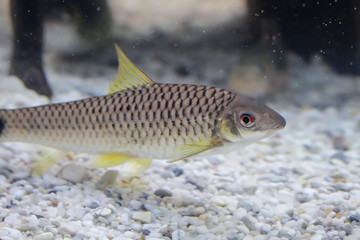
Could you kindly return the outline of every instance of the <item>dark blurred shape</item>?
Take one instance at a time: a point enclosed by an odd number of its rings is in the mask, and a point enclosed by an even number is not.
[[[111,23],[110,15],[106,0],[95,0],[91,1],[81,0],[11,0],[11,15],[13,27],[13,45],[10,70],[9,73],[18,76],[23,82],[26,87],[50,98],[52,96],[52,92],[47,82],[43,68],[42,57],[44,19],[50,17],[54,18],[60,15],[58,13],[66,13],[73,19],[73,23],[81,36],[85,38],[90,39],[94,42],[99,42],[108,37]]]
[[[360,43],[360,1],[356,0],[339,0],[335,1],[321,0],[293,0],[289,1],[267,0],[248,0],[249,13],[248,17],[250,33],[247,40],[250,45],[259,42],[262,37],[262,30],[264,26],[271,29],[277,29],[273,36],[282,38],[282,41],[285,47],[301,56],[304,60],[308,61],[313,55],[318,55],[338,73],[359,75],[360,71],[359,53]],[[277,48],[276,42],[271,47]]]
[[[180,63],[175,67],[175,72],[180,76],[184,76],[182,77],[190,75],[191,72],[190,71],[189,67],[184,64]]]
[[[51,97],[52,92],[46,81],[46,77],[42,67],[42,47],[43,25],[43,5],[38,3],[38,1],[30,0],[11,0],[11,15],[13,26],[13,46],[10,71],[10,74],[18,76],[24,83],[26,87],[35,90],[37,93]]]

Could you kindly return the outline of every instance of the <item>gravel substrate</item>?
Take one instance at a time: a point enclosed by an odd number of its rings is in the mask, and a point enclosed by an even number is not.
[[[289,90],[267,103],[281,113],[287,120],[287,127],[274,136],[239,151],[206,158],[198,158],[172,163],[164,161],[153,161],[152,167],[139,177],[129,176],[125,165],[110,169],[91,169],[87,167],[91,155],[70,156],[57,164],[42,176],[32,176],[32,164],[36,163],[37,154],[42,151],[41,147],[18,143],[0,143],[0,239],[34,239],[38,240],[57,239],[171,239],[175,240],[194,239],[272,239],[346,239],[351,240],[360,239],[360,120],[359,81],[334,74],[319,62],[309,66],[298,64],[289,79]],[[87,79],[55,71],[59,63],[48,57],[47,71],[55,93],[55,101],[75,100],[93,94],[104,93],[114,73],[114,69],[105,70],[107,77],[95,77]],[[6,75],[7,62],[2,61],[0,80],[0,108],[38,105],[48,101],[23,87],[17,79]],[[2,46],[0,53],[2,59],[7,59],[7,51]]]

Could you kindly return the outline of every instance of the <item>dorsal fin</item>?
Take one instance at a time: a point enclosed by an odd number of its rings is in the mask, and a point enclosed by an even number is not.
[[[110,85],[108,94],[110,94],[124,90],[136,88],[140,86],[145,86],[154,83],[151,79],[133,64],[127,57],[119,47],[115,43],[115,46],[117,53],[119,65],[117,74],[114,80]]]

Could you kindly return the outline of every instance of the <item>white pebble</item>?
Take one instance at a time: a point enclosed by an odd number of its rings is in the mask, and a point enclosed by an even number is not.
[[[206,234],[208,232],[208,228],[204,225],[202,225],[198,227],[197,226],[196,230],[198,234]]]
[[[247,214],[247,210],[243,208],[238,208],[233,214],[234,217],[238,220],[242,220],[244,216],[245,217]]]
[[[44,184],[52,186],[56,186],[65,185],[67,184],[67,181],[64,180],[53,176],[53,175],[50,174],[52,173],[47,173],[42,176],[42,177],[44,181]]]
[[[142,203],[136,200],[131,200],[129,203],[129,204],[132,209],[137,211],[140,210],[140,209],[142,205]]]
[[[58,229],[58,232],[63,235],[68,234],[72,236],[76,233],[77,229],[75,226],[69,223],[62,223]]]
[[[311,240],[322,240],[323,238],[323,236],[319,234],[316,234],[309,239]]]
[[[84,221],[93,221],[94,217],[92,214],[88,213],[87,214],[86,213],[82,219]]]
[[[39,222],[38,218],[34,215],[31,215],[23,219],[22,223],[20,227],[21,230],[26,231],[31,231],[35,230],[38,226]]]
[[[10,151],[2,148],[0,148],[0,159],[9,160],[13,155]]]
[[[108,186],[114,183],[114,182],[119,174],[120,173],[116,170],[107,170],[98,182],[97,185],[101,188],[107,187]]]
[[[173,232],[171,238],[172,236],[172,240],[185,240],[186,238],[185,239],[186,233],[182,230],[177,230]]]
[[[57,229],[53,227],[48,225],[49,226],[45,226],[44,229],[45,232],[50,232],[54,235],[55,235],[59,232],[58,231]]]
[[[13,214],[9,214],[6,218],[5,216],[4,222],[9,225],[13,227],[16,227],[21,226],[21,221],[18,216],[17,214],[11,213]]]
[[[225,221],[224,224],[225,228],[228,229],[235,229],[236,228],[236,224],[232,221]]]
[[[70,164],[65,165],[61,170],[59,174],[59,177],[73,183],[78,183],[82,181],[86,178],[87,174],[87,171],[85,167],[75,164],[70,163]]]
[[[34,237],[33,239],[36,240],[49,240],[53,239],[54,236],[53,235],[51,232],[47,232],[40,234]]]
[[[211,202],[212,202],[217,205],[223,207],[227,205],[227,204],[223,197],[217,196],[215,196],[211,198]]]
[[[271,226],[268,224],[263,224],[260,229],[260,233],[262,234],[266,234],[270,232],[271,230]]]
[[[48,207],[46,208],[48,215],[49,218],[54,218],[56,217],[58,213],[58,209],[54,207]]]
[[[256,221],[254,217],[250,216],[246,215],[248,216],[243,217],[242,222],[243,220],[243,222],[250,231],[256,230],[255,229],[255,225]]]
[[[106,207],[102,208],[100,208],[95,211],[95,213],[97,216],[108,217],[112,212],[112,210]]]
[[[132,219],[138,221],[140,221],[144,223],[150,223],[152,218],[152,213],[148,211],[142,211],[140,212],[134,212],[132,216]]]

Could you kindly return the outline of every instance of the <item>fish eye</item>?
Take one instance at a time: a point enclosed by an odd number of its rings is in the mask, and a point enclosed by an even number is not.
[[[243,113],[245,114],[240,115],[240,121],[241,125],[248,128],[253,126],[255,122],[254,123],[255,118],[254,116],[248,113]]]

